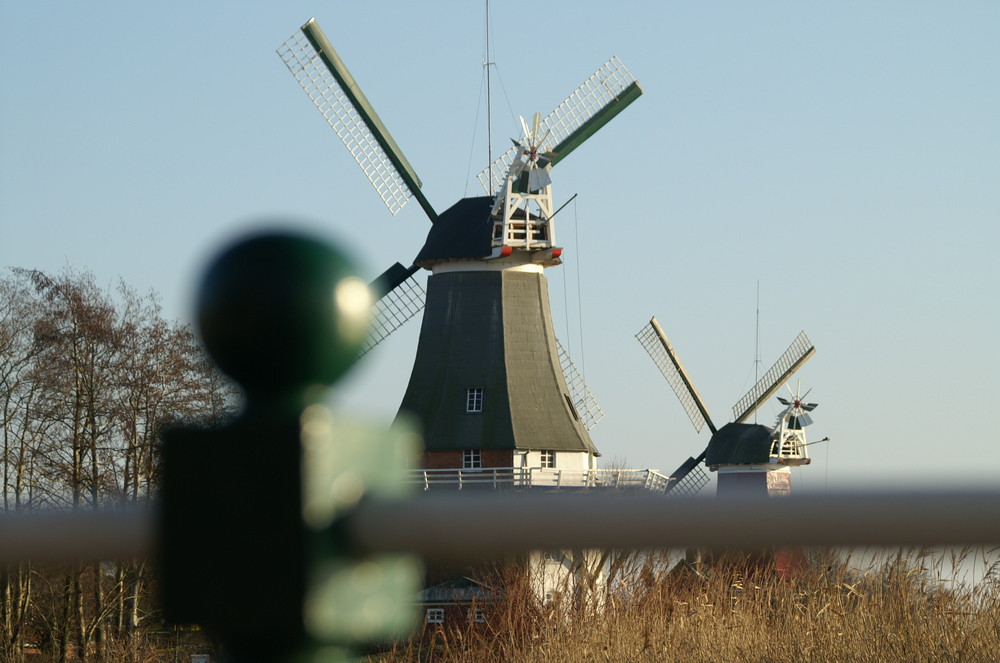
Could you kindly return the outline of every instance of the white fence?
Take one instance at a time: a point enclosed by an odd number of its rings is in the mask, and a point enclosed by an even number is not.
[[[440,487],[458,489],[481,487],[497,489],[504,488],[530,488],[535,487],[565,489],[628,490],[665,493],[671,479],[653,469],[609,469],[575,470],[547,468],[524,468],[502,467],[500,468],[450,469],[423,469],[410,471],[410,480],[420,485],[425,491]]]

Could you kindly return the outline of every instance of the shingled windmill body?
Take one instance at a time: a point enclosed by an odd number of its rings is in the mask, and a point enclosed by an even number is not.
[[[550,169],[640,95],[642,90],[616,57],[608,62],[544,119],[536,115],[530,125],[522,120],[523,137],[479,176],[488,195],[463,199],[438,215],[421,192],[419,179],[315,21],[311,20],[278,50],[279,55],[355,158],[394,215],[413,196],[433,222],[426,241],[408,269],[398,262],[375,281],[379,296],[371,348],[424,308],[423,320],[411,376],[400,407],[400,414],[416,417],[424,432],[426,468],[540,467],[578,469],[593,468],[598,452],[587,432],[601,413],[554,336],[545,269],[560,264],[562,249],[556,245]],[[429,270],[426,297],[412,276],[422,268]]]

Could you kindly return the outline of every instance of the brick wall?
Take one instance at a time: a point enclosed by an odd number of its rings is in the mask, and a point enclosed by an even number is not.
[[[463,467],[463,451],[425,451],[422,455],[420,469],[454,469]],[[481,464],[483,468],[496,467],[513,467],[513,450],[504,450],[488,449],[481,451]]]

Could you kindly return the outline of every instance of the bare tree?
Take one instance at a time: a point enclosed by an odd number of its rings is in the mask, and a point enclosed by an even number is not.
[[[3,508],[6,512],[42,508],[76,509],[117,508],[146,504],[154,499],[158,484],[157,459],[160,432],[173,421],[225,418],[233,406],[234,392],[206,358],[188,327],[164,320],[155,295],[140,296],[123,284],[107,291],[98,287],[90,274],[66,270],[55,276],[32,270],[13,270],[0,283],[0,409],[2,417]],[[17,564],[0,570],[0,658],[21,661],[26,643],[46,647],[57,661],[103,661],[112,644],[115,651],[124,651],[146,624],[156,623],[156,607],[151,597],[149,571],[141,561],[128,561],[39,569]]]

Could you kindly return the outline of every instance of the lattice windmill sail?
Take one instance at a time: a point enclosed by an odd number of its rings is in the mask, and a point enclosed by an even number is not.
[[[546,139],[538,148],[547,155],[549,163],[553,166],[563,159],[642,94],[639,84],[619,58],[613,56],[539,123]],[[487,193],[492,195],[502,188],[504,179],[520,150],[519,145],[510,148],[477,176]]]
[[[438,215],[421,191],[422,183],[340,57],[314,19],[310,20],[276,50],[290,72],[353,157],[394,217],[412,197],[416,197],[432,223]],[[413,277],[418,268],[395,263],[372,284],[379,298],[373,307],[373,332],[362,349],[361,355],[365,354],[422,310],[424,291]]]
[[[709,444],[699,456],[689,458],[671,477],[682,492],[696,492],[709,480],[700,467],[703,461],[714,469],[721,465],[764,465],[771,463],[786,466],[809,463],[805,439],[795,416],[798,398],[780,414],[774,428],[743,424],[758,408],[780,389],[816,351],[804,332],[800,333],[785,352],[754,386],[733,407],[734,421],[720,429],[714,427],[707,409],[657,320],[654,316],[635,336],[651,357],[674,391],[697,431],[707,424],[712,434]],[[779,398],[782,403],[788,405],[786,400]]]
[[[742,422],[749,418],[762,404],[778,391],[805,362],[815,353],[815,349],[804,332],[800,332],[786,351],[746,394],[733,407],[734,422]]]
[[[359,354],[359,358],[366,354],[395,331],[419,313],[424,307],[426,294],[422,286],[413,277],[417,267],[404,268],[400,263],[396,263],[371,284],[377,298],[372,308],[371,331]]]
[[[432,221],[437,215],[421,192],[421,182],[341,59],[314,19],[310,20],[276,51],[292,74],[348,150],[373,185],[392,215],[396,215],[412,196],[416,196]]]
[[[716,430],[708,411],[674,350],[655,317],[635,335],[636,337],[653,360],[675,393],[697,432],[706,424],[714,435]],[[670,475],[671,484],[667,488],[667,494],[690,495],[697,494],[709,481],[709,477],[700,466],[705,457],[705,451],[696,457],[690,457]]]
[[[524,136],[480,178],[490,196],[463,199],[439,215],[421,191],[421,181],[352,75],[313,18],[276,50],[284,63],[350,153],[394,216],[414,197],[432,223],[425,244],[408,267],[396,262],[372,284],[380,298],[373,309],[374,331],[362,353],[369,351],[422,310],[424,314],[413,371],[401,408],[415,413],[424,423],[428,447],[454,445],[459,433],[465,441],[487,434],[473,431],[475,418],[442,419],[440,395],[455,390],[480,390],[468,403],[483,405],[485,411],[502,406],[512,411],[488,428],[515,437],[535,436],[547,451],[580,447],[597,456],[587,432],[603,414],[565,352],[554,338],[543,268],[561,264],[562,249],[555,244],[550,172],[552,168],[642,94],[641,88],[618,58],[612,58],[544,119],[537,115],[522,124]],[[566,421],[565,425],[533,420],[528,411],[555,412]],[[413,277],[422,268],[431,271],[426,292]],[[556,368],[555,376],[539,367],[539,363]],[[491,383],[488,387],[469,387],[477,380]],[[517,347],[511,341],[525,333]]]
[[[604,417],[604,412],[585,382],[582,374],[572,361],[568,352],[560,342],[556,340],[560,364],[568,386],[573,406],[585,428],[589,431]]]

